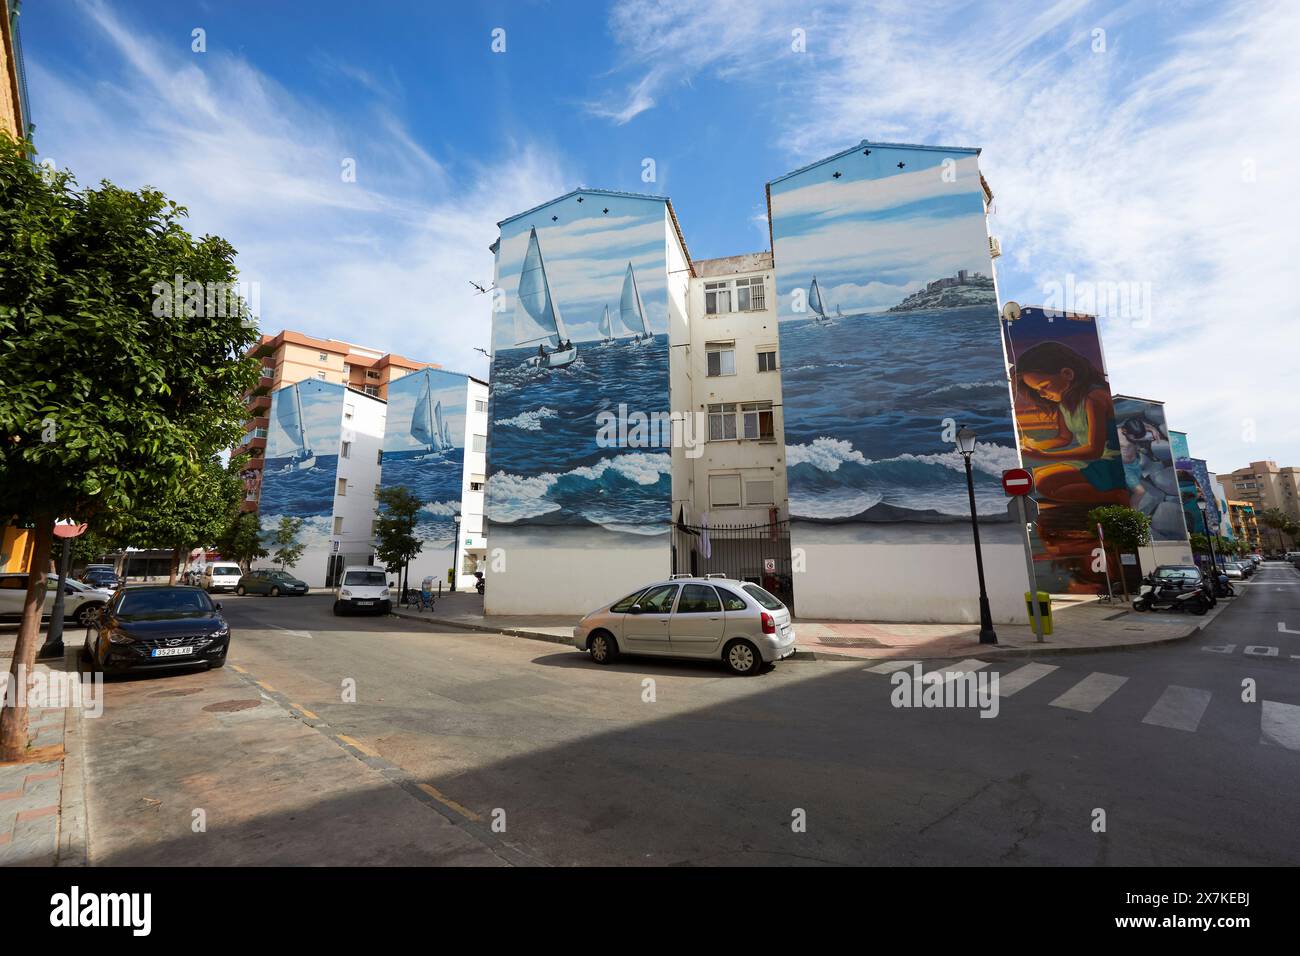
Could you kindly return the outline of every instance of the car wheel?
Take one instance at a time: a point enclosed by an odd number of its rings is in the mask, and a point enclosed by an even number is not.
[[[243,596],[247,593],[245,588],[242,584],[236,587],[235,592],[238,596]]]
[[[728,644],[724,651],[723,658],[728,667],[734,674],[742,676],[751,676],[759,671],[762,665],[762,659],[756,647],[748,641],[737,640]]]
[[[103,607],[103,604],[97,603],[87,603],[78,608],[76,615],[76,620],[80,626],[89,627],[99,614]]]
[[[1192,613],[1198,616],[1205,615],[1210,608],[1204,600],[1198,600],[1193,603],[1191,609]]]
[[[269,595],[272,597],[279,597],[281,592],[278,586],[273,586],[270,590]]]
[[[589,638],[588,647],[593,661],[604,666],[613,662],[619,654],[616,642],[612,635],[604,631],[598,631]]]

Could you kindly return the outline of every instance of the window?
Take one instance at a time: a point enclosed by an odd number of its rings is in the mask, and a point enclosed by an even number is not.
[[[377,371],[371,370],[366,370],[366,379],[373,380],[377,381],[381,379],[381,373]]]
[[[764,279],[760,276],[736,280],[736,302],[738,311],[760,311],[765,309],[765,294]]]
[[[347,492],[347,480],[344,478],[338,478],[336,491],[338,496],[346,496]]]
[[[263,366],[261,370],[261,376],[267,378],[272,378],[274,375],[274,367],[267,366]]]
[[[678,590],[678,585],[662,585],[650,589],[643,594],[638,603],[646,613],[659,614],[666,614],[671,612],[674,599]]]
[[[712,282],[705,284],[705,295],[706,313],[711,315],[729,313],[731,309],[731,297],[730,282]]]
[[[315,378],[318,380],[326,380],[326,373],[323,371],[317,371],[315,374]]]
[[[482,435],[474,435],[472,438],[471,451],[477,453],[484,453],[486,449],[486,436]]]
[[[760,605],[769,610],[784,610],[783,603],[763,588],[755,584],[750,583],[743,585],[743,590],[757,601]]]
[[[376,461],[377,465],[382,465],[382,457],[383,453],[382,449],[378,449],[377,454]]]
[[[707,361],[707,376],[712,377],[736,374],[734,343],[707,343],[706,347]]]
[[[345,404],[344,409],[344,420],[352,420],[356,408],[350,404]]]
[[[716,590],[722,601],[725,611],[743,611],[748,609],[748,604],[742,597],[727,589],[719,587]]]
[[[343,367],[343,373],[345,377],[350,375],[352,368],[350,364],[344,362]]]
[[[636,599],[644,592],[638,591],[622,599],[611,606],[610,611],[614,613],[626,613],[631,606],[636,603]]]
[[[686,584],[677,608],[677,614],[690,613],[718,613],[723,609],[717,594],[711,586],[692,584]]]
[[[254,429],[253,434],[253,438],[260,438],[264,439],[267,438],[267,429],[259,427]]]
[[[488,404],[486,400],[476,399],[475,402],[475,411],[486,413],[488,410]]]
[[[745,499],[747,504],[753,506],[775,504],[774,491],[774,482],[770,480],[745,481]]]
[[[741,478],[737,475],[709,475],[709,491],[711,506],[716,507],[738,507],[741,503]]]
[[[777,371],[777,352],[773,349],[771,350],[761,350],[757,353],[758,361],[758,370],[760,373],[765,372]]]
[[[743,436],[748,439],[769,440],[774,438],[773,416],[771,402],[753,402],[741,404],[744,427]]]
[[[737,439],[736,424],[736,403],[723,403],[721,404],[709,404],[708,409],[709,432],[708,441],[729,440]]]
[[[379,386],[366,385],[363,387],[364,393],[373,397],[378,397],[379,393]]]
[[[340,515],[333,518],[333,534],[336,536],[343,534],[343,519]]]
[[[352,443],[349,441],[341,441],[340,457],[345,459],[350,458],[350,452]]]
[[[318,355],[319,361],[324,362],[328,361],[328,354],[324,352],[319,352]]]
[[[483,491],[484,487],[484,482],[478,481],[471,481],[469,485],[469,491]]]

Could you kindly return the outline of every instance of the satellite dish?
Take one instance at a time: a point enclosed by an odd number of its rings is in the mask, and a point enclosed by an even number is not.
[[[1007,301],[1003,307],[1002,312],[1003,319],[1012,323],[1021,317],[1021,308],[1019,304],[1014,301]]]

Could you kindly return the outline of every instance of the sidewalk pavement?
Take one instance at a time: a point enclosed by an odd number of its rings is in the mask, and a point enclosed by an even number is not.
[[[1054,632],[1038,644],[1030,625],[995,625],[998,645],[981,645],[978,640],[979,624],[919,624],[868,622],[795,620],[797,654],[792,659],[813,660],[904,659],[917,660],[1060,653],[1084,653],[1137,648],[1190,638],[1230,605],[1233,599],[1222,600],[1205,617],[1194,617],[1164,613],[1137,613],[1117,597],[1113,604],[1080,595],[1053,595]],[[398,608],[393,612],[399,616],[436,625],[499,633],[567,645],[578,618],[571,616],[483,615],[483,598],[477,594],[457,592],[443,595],[432,612]]]
[[[0,762],[0,866],[30,865],[35,866],[82,865],[85,861],[85,812],[80,710],[74,707],[28,707],[30,746],[27,758],[17,762]],[[7,672],[11,662],[13,632],[0,635],[0,670]],[[76,673],[75,658],[62,661],[38,662],[36,670]]]

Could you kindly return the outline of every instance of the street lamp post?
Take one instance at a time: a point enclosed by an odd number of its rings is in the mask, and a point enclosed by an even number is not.
[[[1202,498],[1197,503],[1202,515],[1202,522],[1205,532],[1210,564],[1210,578],[1211,598],[1217,597],[1218,586],[1218,570],[1213,547],[1213,534],[1209,526],[1208,513],[1208,502]]]
[[[979,597],[980,619],[979,644],[998,644],[997,637],[993,625],[986,586],[978,524],[971,460],[976,444],[976,431],[967,427],[962,427],[958,432],[956,437],[958,448],[964,460],[980,593]]]
[[[455,537],[453,553],[453,562],[449,584],[449,590],[455,593],[459,570],[459,540],[460,536],[461,514],[453,515],[453,520],[455,528]]]

